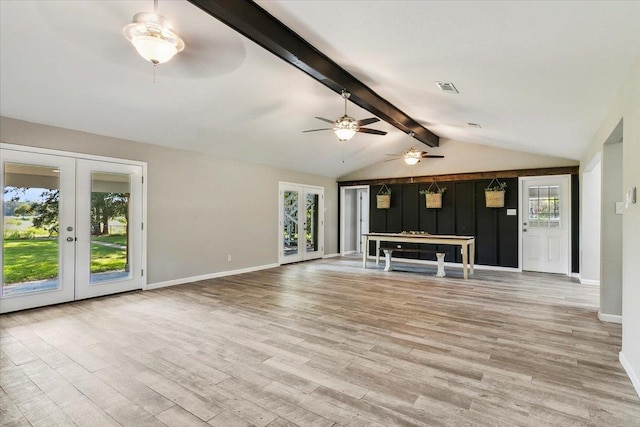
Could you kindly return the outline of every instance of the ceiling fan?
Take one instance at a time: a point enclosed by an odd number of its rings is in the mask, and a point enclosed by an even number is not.
[[[308,130],[303,131],[303,133],[327,130],[333,130],[340,141],[346,141],[351,139],[357,132],[378,135],[386,135],[388,132],[362,127],[363,126],[380,121],[379,119],[374,117],[360,120],[357,120],[347,115],[347,101],[351,94],[345,90],[342,90],[342,96],[344,100],[345,108],[344,115],[334,121],[320,117],[314,117],[317,119],[334,125],[334,127]]]
[[[387,156],[393,156],[384,161],[389,161],[396,160],[401,158],[409,165],[414,165],[420,162],[424,158],[443,158],[446,156],[440,155],[431,155],[426,152],[417,150],[412,147],[401,155],[393,154],[387,154]],[[414,132],[410,132],[409,134],[410,138],[414,136]]]

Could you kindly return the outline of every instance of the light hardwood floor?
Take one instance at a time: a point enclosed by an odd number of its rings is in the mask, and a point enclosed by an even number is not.
[[[0,400],[2,425],[67,425],[272,426],[487,426],[640,426],[640,402],[618,361],[621,326],[597,320],[598,290],[555,275],[478,271],[467,282],[453,269],[445,279],[434,278],[435,270],[411,267],[406,271],[383,272],[380,268],[361,269],[359,259],[334,258],[151,291],[130,293],[0,316]]]

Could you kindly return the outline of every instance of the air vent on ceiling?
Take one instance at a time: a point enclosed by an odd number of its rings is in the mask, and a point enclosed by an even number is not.
[[[459,92],[456,88],[453,83],[449,82],[439,82],[437,81],[436,83],[440,89],[444,91],[444,92],[453,93],[459,93]]]
[[[470,127],[477,128],[481,128],[480,124],[478,123],[468,122],[468,126]]]

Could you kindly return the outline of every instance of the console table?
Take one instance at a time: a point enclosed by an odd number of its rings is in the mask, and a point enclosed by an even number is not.
[[[362,235],[364,240],[363,257],[363,268],[366,268],[370,242],[376,241],[376,264],[379,264],[380,250],[380,242],[387,242],[412,243],[447,245],[461,246],[463,275],[466,280],[469,274],[473,274],[475,251],[475,238],[471,236],[438,235],[414,233],[368,233]]]

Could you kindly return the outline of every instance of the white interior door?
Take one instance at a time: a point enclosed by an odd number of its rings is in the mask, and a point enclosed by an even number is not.
[[[2,255],[2,292],[0,296],[0,312],[7,312],[142,288],[144,239],[142,229],[143,207],[143,167],[139,165],[93,160],[18,150],[0,149],[1,161],[0,185],[3,189]]]
[[[522,240],[522,269],[528,271],[569,274],[570,258],[570,181],[569,176],[549,176],[549,177],[522,178],[522,216],[521,220]]]
[[[320,258],[324,255],[324,188],[307,186],[280,182],[279,187],[279,228],[280,232],[279,243],[279,262],[282,264]]]

